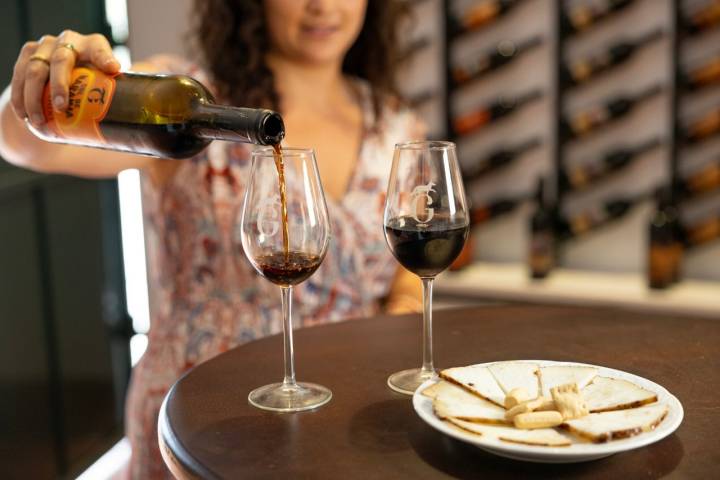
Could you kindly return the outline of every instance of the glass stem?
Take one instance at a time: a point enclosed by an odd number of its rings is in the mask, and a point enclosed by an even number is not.
[[[421,369],[423,374],[430,373],[434,373],[432,335],[432,293],[434,278],[422,278],[423,292],[423,364]]]
[[[281,287],[283,319],[284,347],[284,375],[283,386],[296,386],[294,363],[293,336],[293,332],[291,315],[292,297],[292,287]]]

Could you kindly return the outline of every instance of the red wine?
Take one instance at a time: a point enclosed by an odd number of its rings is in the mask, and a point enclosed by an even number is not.
[[[316,255],[295,251],[291,251],[287,253],[282,252],[278,252],[263,256],[255,259],[255,265],[258,271],[271,282],[283,287],[287,287],[299,284],[311,276],[321,264],[322,258]]]
[[[287,209],[286,186],[284,171],[283,157],[281,148],[279,144],[273,145],[274,153],[274,160],[275,162],[279,180],[279,186],[281,205],[281,215],[283,238],[284,254],[285,252],[286,258],[289,254],[289,234]]]
[[[385,226],[385,235],[390,249],[395,257],[403,267],[423,278],[433,277],[447,269],[459,254],[466,240],[469,228],[466,223],[454,222],[438,219],[426,227],[418,226],[418,222],[412,217],[404,216],[391,219]]]

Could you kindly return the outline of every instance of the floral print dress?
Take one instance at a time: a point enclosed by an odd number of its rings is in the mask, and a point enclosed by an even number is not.
[[[142,176],[143,205],[150,291],[151,326],[147,351],[134,369],[126,407],[126,431],[132,445],[132,458],[129,470],[130,477],[140,479],[171,478],[160,456],[157,437],[157,417],[164,396],[175,381],[188,369],[235,346],[283,330],[279,288],[257,275],[231,234],[242,206],[245,183],[249,175],[251,146],[214,141],[205,151],[190,160],[181,162],[170,179],[160,188],[146,175]],[[384,199],[395,143],[419,138],[423,132],[415,116],[407,110],[386,108],[379,120],[374,117],[368,84],[357,82],[364,114],[365,133],[355,168],[342,201],[327,200],[332,232],[328,253],[319,270],[309,279],[294,289],[293,318],[296,328],[372,315],[378,311],[379,300],[387,294],[397,268],[385,244],[382,226]],[[189,74],[209,86],[204,73],[181,60],[163,58],[153,60],[166,71]]]

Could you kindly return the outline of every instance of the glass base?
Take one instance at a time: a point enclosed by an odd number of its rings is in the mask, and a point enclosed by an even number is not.
[[[248,398],[249,403],[258,408],[271,411],[280,412],[295,412],[309,410],[319,407],[329,402],[332,397],[332,393],[328,388],[312,383],[298,383],[294,385],[287,385],[283,383],[276,383],[257,388],[249,393]]]
[[[388,386],[393,390],[400,393],[408,395],[413,395],[415,391],[421,384],[428,380],[437,378],[437,373],[435,370],[429,371],[425,371],[419,368],[414,368],[397,372],[389,376],[387,382]]]

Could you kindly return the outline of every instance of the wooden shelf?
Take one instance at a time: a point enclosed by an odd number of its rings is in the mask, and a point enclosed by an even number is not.
[[[435,287],[437,293],[459,297],[544,303],[581,304],[588,305],[611,306],[666,313],[676,313],[720,319],[720,282],[684,280],[668,290],[656,291],[647,288],[644,276],[632,273],[593,272],[581,270],[557,269],[545,280],[533,280],[528,277],[525,265],[517,263],[498,264],[494,263],[477,263],[459,272],[447,272],[438,278]]]

